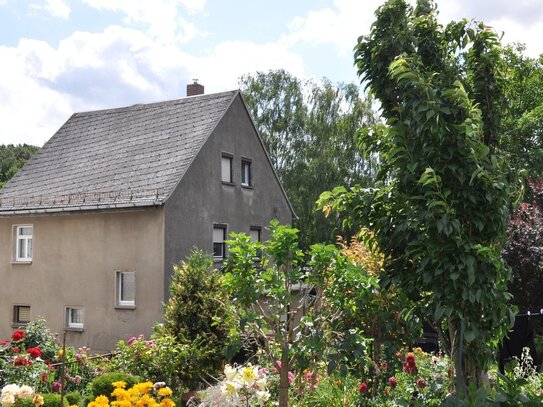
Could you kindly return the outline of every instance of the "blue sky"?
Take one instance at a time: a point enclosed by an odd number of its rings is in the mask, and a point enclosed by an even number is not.
[[[368,33],[374,11],[384,0],[277,0],[271,1],[235,0],[0,0],[0,139],[0,143],[27,143],[42,145],[74,112],[113,107],[184,97],[186,85],[197,77],[208,93],[237,88],[240,75],[282,68],[302,78],[329,79],[334,82],[358,82],[352,62],[352,50],[358,36]],[[444,0],[439,4],[440,18],[445,22],[464,17],[482,20],[504,34],[504,42],[520,41],[527,45],[527,53],[533,57],[543,52],[543,2],[539,0]]]

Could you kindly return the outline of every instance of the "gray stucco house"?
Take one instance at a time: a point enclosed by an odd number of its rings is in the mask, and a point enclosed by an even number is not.
[[[43,316],[55,332],[67,331],[67,343],[76,346],[88,346],[95,352],[111,350],[118,340],[141,334],[149,335],[153,325],[163,318],[162,304],[167,298],[172,265],[185,258],[194,247],[202,248],[214,256],[218,266],[227,254],[224,240],[231,231],[248,233],[255,239],[267,239],[265,226],[274,218],[285,224],[292,221],[293,211],[238,90],[214,94],[193,96],[177,100],[74,114],[0,192],[0,338],[7,338],[13,329],[38,316]]]

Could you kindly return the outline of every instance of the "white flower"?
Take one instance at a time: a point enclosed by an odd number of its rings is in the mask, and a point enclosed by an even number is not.
[[[11,407],[15,402],[15,395],[12,393],[8,392],[4,393],[4,391],[2,391],[2,395],[0,400],[2,407]]]
[[[252,386],[258,378],[258,367],[256,366],[254,367],[250,364],[246,365],[248,366],[242,368],[241,373],[241,375],[242,383],[247,385],[248,386]]]
[[[267,379],[266,376],[263,376],[263,377],[257,380],[256,381],[255,383],[259,390],[264,391],[262,390],[266,390],[267,383]]]
[[[231,381],[225,381],[221,387],[222,394],[229,398],[233,399],[238,397],[238,391],[240,387],[241,387],[239,383]]]
[[[17,394],[18,398],[24,399],[22,398],[27,398],[33,395],[34,393],[33,389],[30,386],[24,385],[22,386],[21,386]]]
[[[4,386],[1,393],[2,396],[6,394],[10,394],[15,395],[18,393],[20,388],[19,387],[17,384],[9,384],[5,386]]]
[[[232,381],[234,380],[237,373],[237,369],[232,367],[231,365],[227,364],[224,369],[224,373],[228,381]]]
[[[256,391],[256,397],[259,404],[261,405],[267,401],[270,397],[270,393],[267,391],[262,391],[258,390],[260,391]]]

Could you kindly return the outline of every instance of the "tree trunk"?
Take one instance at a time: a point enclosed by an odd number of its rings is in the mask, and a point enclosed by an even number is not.
[[[279,370],[280,375],[279,392],[279,407],[288,407],[289,397],[288,391],[289,389],[289,381],[288,376],[289,368],[288,345],[283,349],[281,355],[281,366]]]

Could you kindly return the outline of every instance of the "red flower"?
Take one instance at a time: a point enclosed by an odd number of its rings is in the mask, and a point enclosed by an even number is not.
[[[397,379],[393,376],[388,379],[388,381],[389,385],[393,388],[395,388],[397,385]]]
[[[29,366],[33,363],[24,356],[19,356],[21,357],[17,357],[14,361],[13,364],[15,367],[20,366]]]
[[[368,389],[368,385],[364,382],[362,382],[359,386],[359,392],[363,394],[366,393],[367,389]]]
[[[388,388],[386,388],[384,389],[384,393],[386,396],[390,396],[390,392]]]
[[[10,351],[12,353],[18,353],[20,352],[20,348],[16,346],[15,346],[11,348]]]
[[[426,383],[424,379],[425,378],[419,378],[416,382],[416,386],[421,389],[425,388],[426,387]]]
[[[12,333],[11,337],[13,341],[20,341],[25,338],[25,332],[22,330],[17,330]]]
[[[41,375],[41,381],[43,382],[47,382],[48,380],[48,376],[44,371]]]
[[[410,352],[411,353],[408,353],[405,359],[405,361],[409,367],[415,367],[416,363],[416,360],[414,354]]]
[[[35,359],[41,356],[41,349],[38,347],[27,348],[27,353],[33,358]]]
[[[7,340],[3,340],[5,341],[0,342],[0,346],[7,346],[10,342]]]
[[[381,363],[381,369],[386,370],[388,369],[388,363],[385,361]]]

